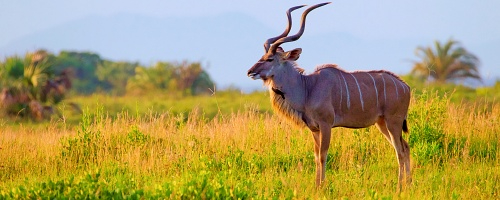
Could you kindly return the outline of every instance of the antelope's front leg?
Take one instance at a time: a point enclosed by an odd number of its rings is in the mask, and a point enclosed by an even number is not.
[[[314,133],[313,131],[314,145],[314,151],[316,170],[316,177],[315,181],[316,183],[316,187],[319,187],[322,181],[322,169],[320,151],[321,140],[320,139],[320,131],[315,131]]]
[[[320,131],[313,132],[314,141],[315,143],[314,150],[315,154],[316,174],[316,187],[320,187],[323,182],[325,178],[326,172],[326,164],[328,151],[330,143],[331,133],[331,128],[327,125],[323,126],[320,126]]]
[[[330,126],[326,124],[322,124],[321,126],[320,124],[320,154],[321,174],[321,183],[323,183],[326,173],[326,164],[328,151],[330,143],[331,133],[331,128]]]

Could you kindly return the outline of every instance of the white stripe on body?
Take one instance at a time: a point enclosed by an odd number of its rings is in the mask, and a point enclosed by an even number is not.
[[[362,97],[362,93],[358,82],[354,75],[351,73],[350,74],[354,79],[357,85],[360,96],[361,106],[362,104],[362,109],[364,112],[364,102]]]
[[[343,92],[343,88],[341,84],[340,85],[341,80],[340,76],[338,76],[339,73],[342,73],[340,72],[339,71],[337,75],[339,80],[340,94],[340,106],[339,104],[340,108],[338,109],[342,110],[342,106]]]
[[[405,87],[403,82],[398,80],[398,81],[402,87],[404,92],[405,94],[406,92],[406,87]]]
[[[390,76],[395,86],[397,98],[399,100],[398,90],[397,85],[395,81],[393,76],[391,74]]]
[[[350,98],[348,86],[345,78],[342,73],[342,72],[340,73],[344,81],[346,87],[347,101],[347,107],[349,110],[350,106]]]
[[[408,89],[409,93],[411,93],[410,88],[405,82],[401,81],[400,81],[404,88]]]
[[[378,89],[377,89],[375,80],[371,74],[367,72],[367,73],[371,78],[373,82],[376,94],[377,104],[377,109],[379,105],[378,98]]]
[[[382,73],[381,76],[383,81],[384,87],[384,105],[386,102],[386,87],[384,75],[386,73]]]

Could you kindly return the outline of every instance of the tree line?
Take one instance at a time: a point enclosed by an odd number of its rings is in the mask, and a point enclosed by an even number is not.
[[[68,92],[80,95],[85,95],[97,92],[115,95],[122,95],[126,94],[137,95],[153,92],[160,92],[175,96],[197,95],[210,93],[215,84],[208,74],[199,62],[164,62],[160,61],[150,66],[144,66],[139,63],[122,61],[117,62],[101,58],[98,54],[90,52],[62,51],[57,55],[43,50],[29,52],[23,56],[11,56],[0,62],[0,115],[29,116],[36,119],[42,119],[58,112],[53,107],[63,100]],[[414,86],[426,82],[435,82],[439,84],[450,82],[454,83],[466,79],[482,80],[479,74],[479,60],[475,55],[468,51],[457,41],[451,39],[443,43],[435,41],[433,46],[423,47],[417,47],[415,53],[419,60],[413,62],[412,72],[404,78],[408,81],[415,82]],[[69,104],[78,110],[77,105]],[[494,88],[500,85],[498,81]]]
[[[97,92],[119,95],[129,94],[136,95],[152,92],[166,92],[175,96],[197,95],[210,93],[210,88],[214,88],[215,83],[199,62],[158,62],[148,67],[136,62],[114,61],[103,59],[97,53],[87,52],[61,51],[57,56],[45,50],[38,50],[34,52],[29,52],[22,56],[10,56],[0,63],[0,115],[28,116],[37,119],[43,119],[57,112],[54,106],[61,102],[66,96],[68,92],[81,95],[91,94]],[[77,109],[77,105],[70,104]]]

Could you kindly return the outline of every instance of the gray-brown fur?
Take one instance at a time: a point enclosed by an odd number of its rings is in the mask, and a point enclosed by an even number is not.
[[[302,127],[306,126],[302,118],[303,114],[303,113],[296,110],[289,104],[283,96],[277,93],[271,89],[269,89],[269,91],[271,102],[272,107],[274,111],[282,117],[287,120],[294,125],[299,126],[297,127]],[[268,87],[272,88],[272,84]]]
[[[399,167],[399,185],[401,186],[406,177],[411,181],[409,144],[402,138],[402,131],[407,129],[406,119],[410,100],[410,89],[408,85],[393,73],[384,70],[347,72],[332,64],[319,65],[314,72],[306,75],[303,71],[295,62],[303,51],[299,48],[286,52],[279,47],[281,43],[297,40],[303,32],[305,18],[311,7],[302,16],[301,29],[298,34],[281,38],[271,45],[264,55],[248,72],[248,76],[254,79],[262,79],[269,89],[272,104],[275,112],[284,117],[297,126],[307,126],[312,132],[315,143],[316,183],[319,187],[325,177],[326,159],[331,137],[331,128],[337,127],[358,128],[368,127],[375,124],[394,148],[398,159]],[[319,4],[311,8],[316,8],[326,4]]]

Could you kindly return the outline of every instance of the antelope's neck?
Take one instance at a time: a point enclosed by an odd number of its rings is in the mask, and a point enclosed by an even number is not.
[[[283,99],[285,103],[289,104],[290,108],[291,108],[299,112],[304,112],[304,106],[307,93],[305,85],[305,76],[300,73],[294,69],[291,70],[294,70],[283,74],[279,76],[274,76],[272,80],[269,85],[269,90],[272,95],[277,95]]]

